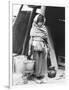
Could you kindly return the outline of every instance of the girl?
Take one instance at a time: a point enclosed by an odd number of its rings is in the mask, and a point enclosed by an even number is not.
[[[35,61],[34,73],[37,79],[43,79],[46,74],[47,70],[47,62],[48,48],[49,44],[48,46],[48,35],[47,30],[44,24],[45,24],[45,17],[43,15],[39,14],[35,16],[32,26],[30,33],[29,49],[28,55],[29,54],[30,56],[31,52],[31,48],[32,50],[33,58]]]

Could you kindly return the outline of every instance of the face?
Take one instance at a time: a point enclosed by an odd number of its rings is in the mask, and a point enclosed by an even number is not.
[[[38,26],[42,26],[43,24],[43,22],[38,22]]]

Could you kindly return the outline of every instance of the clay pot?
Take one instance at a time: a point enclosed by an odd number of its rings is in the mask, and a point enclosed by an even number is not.
[[[49,67],[48,73],[48,77],[53,78],[56,76],[56,72],[55,67]]]

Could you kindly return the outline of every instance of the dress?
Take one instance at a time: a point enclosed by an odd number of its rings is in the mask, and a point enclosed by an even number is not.
[[[48,35],[46,27],[43,25],[40,27],[38,27],[38,25],[34,23],[33,23],[30,33],[30,37],[32,37],[32,45],[33,49],[32,47],[33,51],[32,49],[33,53],[32,51],[33,57],[33,58],[35,61],[35,65],[34,74],[37,76],[44,76],[46,74],[47,70],[47,60],[48,46],[48,42],[47,41]]]

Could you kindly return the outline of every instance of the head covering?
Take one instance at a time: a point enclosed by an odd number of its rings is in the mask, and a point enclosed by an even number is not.
[[[44,24],[46,20],[44,16],[40,14],[37,14],[34,19],[34,21],[36,24],[39,20],[41,23],[41,20]]]

